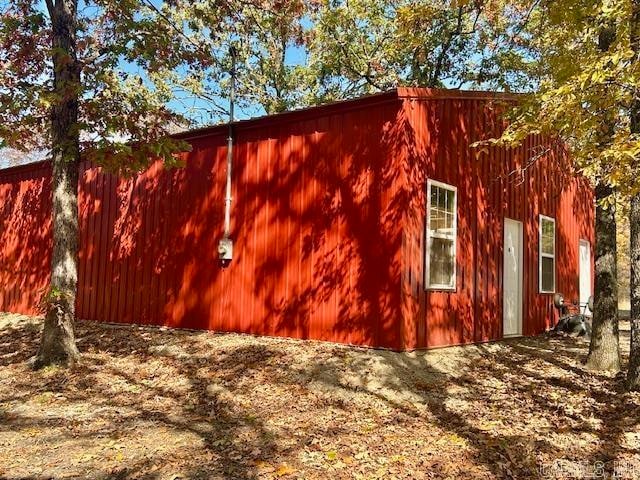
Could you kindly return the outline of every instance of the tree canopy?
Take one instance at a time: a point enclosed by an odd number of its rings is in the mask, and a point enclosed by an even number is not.
[[[596,182],[612,186],[618,194],[629,197],[637,192],[640,187],[634,166],[640,152],[640,137],[631,130],[631,109],[638,96],[640,68],[631,44],[630,28],[633,2],[626,0],[568,0],[541,4],[533,11],[531,22],[527,26],[530,48],[542,61],[538,62],[539,85],[535,93],[524,97],[501,141],[507,143],[518,142],[531,133],[543,133],[561,138],[571,151],[578,169]],[[612,196],[607,202],[615,202]],[[603,41],[608,44],[603,49]]]
[[[52,55],[57,54],[51,44],[52,21],[38,0],[15,0],[2,3],[0,14],[0,62],[3,72],[0,78],[0,140],[2,145],[23,150],[41,150],[50,144],[50,110],[60,95],[79,95],[79,120],[77,126],[84,155],[105,164],[134,171],[144,166],[149,156],[160,157],[170,164],[175,162],[172,152],[181,147],[166,134],[185,121],[181,113],[169,106],[173,96],[163,74],[167,69],[176,70],[189,68],[207,61],[205,56],[165,23],[158,21],[157,13],[144,1],[93,1],[80,4],[75,28],[77,65],[81,78],[77,91],[56,92],[53,86]]]

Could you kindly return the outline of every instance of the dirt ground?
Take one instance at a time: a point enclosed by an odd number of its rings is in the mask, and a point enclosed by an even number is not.
[[[640,395],[624,393],[622,378],[586,372],[581,363],[589,345],[582,340],[545,336],[415,353],[396,353],[319,343],[228,334],[110,326],[81,321],[77,327],[78,346],[84,353],[82,363],[69,371],[54,367],[32,373],[25,363],[36,350],[40,326],[39,318],[0,314],[0,479],[176,479],[315,478],[319,479],[424,478],[603,478],[615,474],[620,478],[640,478]],[[623,330],[621,344],[628,350],[628,330]]]

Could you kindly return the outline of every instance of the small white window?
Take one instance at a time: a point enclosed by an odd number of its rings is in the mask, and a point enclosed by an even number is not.
[[[429,289],[437,289],[456,290],[456,238],[457,226],[456,203],[457,191],[455,187],[428,179],[427,187],[426,251],[425,260],[425,287]]]
[[[540,214],[539,231],[539,289],[541,293],[555,293],[555,219]]]

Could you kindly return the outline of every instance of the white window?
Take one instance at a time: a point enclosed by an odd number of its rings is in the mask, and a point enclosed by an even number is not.
[[[539,289],[541,293],[555,293],[555,219],[540,215],[539,230]]]
[[[428,179],[427,186],[426,251],[425,260],[425,288],[432,289],[456,290],[456,223],[457,219],[456,208],[457,191],[455,187]]]

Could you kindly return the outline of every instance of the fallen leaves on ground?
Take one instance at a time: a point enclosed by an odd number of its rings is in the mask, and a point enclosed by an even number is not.
[[[545,336],[415,353],[393,353],[317,342],[79,322],[77,328],[78,345],[83,352],[82,362],[68,371],[54,366],[33,373],[25,362],[36,351],[41,320],[17,315],[0,315],[0,478],[173,479],[373,479],[587,478],[595,467],[625,479],[640,477],[640,395],[624,392],[622,378],[585,371],[581,363],[588,345],[582,340]],[[623,329],[621,343],[627,348],[629,332]]]

